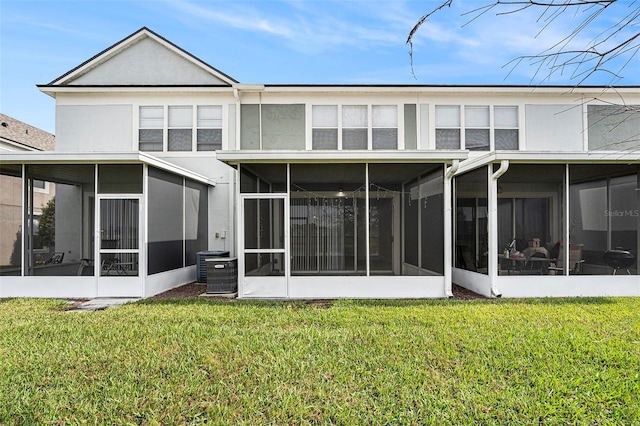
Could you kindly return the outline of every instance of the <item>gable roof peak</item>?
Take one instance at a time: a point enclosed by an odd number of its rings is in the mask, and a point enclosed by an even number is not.
[[[190,63],[201,71],[210,75],[218,80],[224,85],[230,86],[238,83],[238,81],[205,62],[152,30],[144,26],[131,34],[100,52],[81,64],[50,82],[47,86],[63,86],[68,85],[75,80],[88,73],[129,48],[143,40],[149,38],[184,60]]]

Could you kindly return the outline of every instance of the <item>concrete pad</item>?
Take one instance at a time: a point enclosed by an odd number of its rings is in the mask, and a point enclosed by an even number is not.
[[[200,295],[200,297],[221,298],[229,299],[233,299],[237,298],[237,292],[232,292],[234,293],[204,293]]]
[[[126,303],[132,303],[141,300],[138,298],[97,298],[81,303],[75,308],[68,312],[90,312],[99,310],[103,310],[111,307],[120,306]]]

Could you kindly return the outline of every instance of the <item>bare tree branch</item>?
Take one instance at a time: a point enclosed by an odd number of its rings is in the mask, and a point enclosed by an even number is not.
[[[413,75],[416,80],[417,78],[414,71],[413,64],[413,36],[427,19],[432,15],[445,7],[450,7],[453,1],[454,0],[446,0],[439,6],[429,13],[421,17],[411,30],[409,34],[406,42],[410,47],[409,55],[410,57],[411,70]]]
[[[536,67],[533,79],[542,77],[542,81],[550,80],[556,74],[563,75],[569,73],[569,77],[581,84],[596,73],[605,73],[611,75],[612,81],[622,79],[622,70],[640,53],[640,2],[623,0],[495,0],[464,13],[469,19],[463,26],[468,25],[490,11],[496,10],[496,16],[513,15],[529,9],[536,8],[541,10],[537,21],[543,25],[535,37],[540,36],[549,26],[570,10],[574,12],[573,18],[579,20],[566,36],[553,45],[538,53],[522,55],[504,65],[511,68],[507,76],[524,63],[528,63]],[[626,15],[602,31],[583,46],[576,46],[579,37],[589,29],[605,19],[604,12],[617,3],[622,6],[626,4],[629,11]],[[453,0],[447,0],[421,18],[411,30],[406,42],[410,47],[410,57],[412,73],[416,79],[413,58],[413,38],[421,26],[436,13],[446,7],[451,7]],[[616,68],[614,60],[624,59]]]

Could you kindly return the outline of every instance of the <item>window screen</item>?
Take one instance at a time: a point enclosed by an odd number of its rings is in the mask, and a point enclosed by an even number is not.
[[[192,106],[170,106],[168,110],[168,124],[169,128],[168,135],[168,151],[191,151],[192,141]]]
[[[197,151],[212,151],[222,149],[222,106],[198,106],[197,111]]]
[[[372,108],[372,149],[396,149],[398,136],[397,132],[398,120],[397,106],[393,105],[374,105]]]
[[[460,106],[435,106],[436,124],[436,149],[460,149]]]
[[[342,112],[343,120],[343,130],[342,134],[343,140],[343,149],[358,149],[362,150],[367,149],[368,118],[367,107],[361,105],[359,106],[343,106]]]
[[[488,106],[467,106],[465,109],[465,148],[471,150],[490,150],[490,133],[489,129],[490,125],[489,108]]]
[[[494,107],[495,149],[498,150],[519,150],[518,109],[516,106],[500,106],[498,107]]]
[[[164,116],[164,107],[160,106],[141,106],[139,109],[139,151],[163,151],[163,138]]]
[[[338,145],[338,110],[336,105],[316,105],[312,107],[312,149],[337,149]]]

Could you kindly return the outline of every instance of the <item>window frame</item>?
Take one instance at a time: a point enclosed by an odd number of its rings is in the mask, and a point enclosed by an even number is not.
[[[220,130],[220,149],[222,149],[222,140],[223,124],[224,120],[223,116],[224,112],[222,106],[223,105],[197,105],[195,109],[195,150],[198,152],[214,152],[218,149],[200,149],[200,145],[217,145],[217,143],[208,142],[200,144],[198,136],[200,130]],[[199,114],[200,110],[205,108],[214,108],[219,111],[220,118],[219,119],[220,123],[219,126],[212,126],[200,125],[200,121]],[[212,119],[207,120],[219,120],[216,118]]]
[[[225,136],[224,127],[226,113],[224,104],[208,103],[204,104],[176,103],[174,104],[155,105],[151,104],[139,104],[137,110],[137,121],[138,125],[137,132],[136,149],[140,152],[157,152],[177,154],[182,153],[214,153],[218,149],[208,150],[200,150],[198,142],[198,130],[220,130],[220,149],[223,149]],[[158,150],[146,150],[141,149],[140,131],[144,129],[162,130],[162,148]],[[182,130],[187,129],[191,131],[191,140],[190,149],[186,150],[170,150],[169,143],[169,132],[172,130]],[[219,109],[220,113],[220,127],[199,126],[198,111],[203,107],[214,107]],[[169,116],[171,108],[191,108],[191,114],[190,126],[170,126]],[[162,109],[162,127],[154,126],[142,126],[142,110],[146,108]],[[157,121],[161,117],[155,117]]]
[[[401,142],[400,133],[402,129],[401,125],[403,118],[401,111],[403,111],[402,104],[394,103],[367,104],[365,103],[347,103],[343,104],[337,103],[308,104],[310,112],[308,116],[309,127],[307,149],[313,151],[323,150],[323,148],[314,148],[314,143],[313,136],[314,130],[321,129],[337,129],[337,151],[351,151],[360,149],[344,148],[344,130],[366,130],[367,143],[366,150],[368,151],[377,149],[373,147],[373,134],[374,130],[385,129],[395,129],[396,133],[395,144],[395,148],[378,148],[381,149],[392,149],[397,150],[401,149]],[[314,107],[336,107],[337,113],[337,127],[314,125]],[[344,114],[345,108],[358,107],[364,107],[366,112],[365,120],[367,124],[360,126],[345,126]],[[378,107],[393,107],[395,110],[395,116],[393,119],[395,126],[382,125],[374,125],[373,111]]]
[[[517,139],[516,140],[517,147],[515,151],[521,151],[521,144],[520,129],[521,125],[520,114],[520,107],[517,105],[493,105],[491,109],[492,115],[492,120],[491,122],[492,126],[491,130],[492,144],[491,143],[492,150],[496,150],[495,142],[497,139],[497,130],[512,130],[516,132]],[[496,110],[499,109],[506,109],[508,108],[515,109],[515,116],[516,122],[515,127],[509,126],[499,126],[495,124]]]
[[[496,133],[500,130],[510,130],[515,132],[517,147],[514,151],[519,151],[522,149],[521,142],[521,136],[522,118],[520,115],[521,109],[521,105],[515,104],[447,104],[436,104],[433,106],[434,118],[433,132],[434,138],[432,148],[436,150],[448,150],[446,149],[468,150],[466,142],[466,130],[485,129],[489,130],[489,148],[485,150],[471,149],[471,151],[480,152],[488,152],[496,150]],[[489,127],[467,126],[467,115],[466,113],[468,108],[480,108],[483,107],[488,108],[489,116]],[[460,129],[459,148],[438,148],[438,133],[439,129]],[[438,122],[438,107],[458,107],[459,111],[458,119],[459,127],[448,125],[440,125]],[[515,120],[515,126],[511,125],[496,125],[496,111],[500,109],[512,109]]]
[[[434,144],[436,150],[460,150],[464,149],[462,146],[464,140],[464,136],[462,133],[462,112],[464,109],[465,105],[443,104],[439,105],[437,104],[433,107],[435,108],[434,121],[434,127],[435,133]],[[438,130],[458,130],[458,148],[438,148]],[[457,125],[452,125],[439,123],[438,116],[438,109],[451,108],[449,109],[457,108],[458,110]]]

